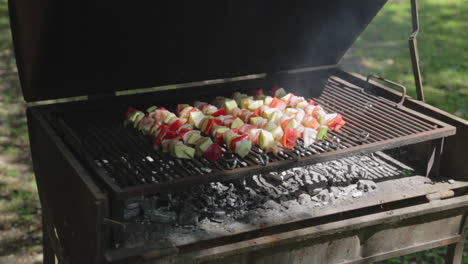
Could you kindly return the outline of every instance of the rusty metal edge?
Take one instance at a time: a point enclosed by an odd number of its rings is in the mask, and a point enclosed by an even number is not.
[[[391,251],[384,253],[366,257],[358,260],[348,261],[339,264],[349,264],[368,263],[372,263],[378,261],[385,260],[391,258],[409,254],[429,249],[433,248],[440,247],[455,243],[461,239],[465,239],[459,235],[458,236],[454,236],[446,238],[425,243],[418,244],[413,246],[400,249]]]
[[[419,216],[446,211],[453,209],[468,209],[468,194],[460,197],[403,208],[387,212],[378,213],[331,223],[301,229],[287,232],[226,245],[202,250],[195,252],[180,255],[175,258],[184,259],[191,259],[195,262],[203,262],[251,252],[275,246],[290,244],[299,241],[303,241],[343,232],[350,230],[362,229],[362,228],[395,222]],[[400,251],[393,252],[391,256],[396,256],[404,254],[410,249],[404,249]],[[424,246],[422,244],[420,249],[430,248],[437,244],[429,243]],[[447,239],[447,244],[453,243],[457,241],[454,237]],[[381,257],[385,257],[383,253]]]
[[[395,197],[388,199],[384,200],[380,199],[378,201],[374,200],[361,204],[357,205],[353,205],[352,207],[344,209],[334,208],[330,210],[316,214],[311,218],[306,218],[293,220],[283,224],[291,225],[303,221],[321,217],[325,217],[340,213],[346,214],[354,210],[364,209],[369,208],[376,205],[382,206],[382,205],[404,200],[409,200],[418,197],[424,197],[426,194],[440,191],[444,191],[448,189],[459,189],[468,187],[468,182],[457,182],[448,186],[439,186],[433,190],[425,190],[417,191],[413,193],[407,194],[403,197]],[[130,249],[125,252],[117,251],[119,252],[114,252],[110,251],[106,253],[107,260],[111,262],[128,258],[131,258],[137,255],[142,254],[147,250],[151,250],[152,248],[150,245],[149,247]],[[248,233],[259,229],[254,230],[248,230],[241,233]],[[177,245],[183,249],[188,245]],[[231,237],[242,234],[240,233],[230,235]],[[313,226],[319,228],[325,224]],[[290,232],[295,232],[303,229],[297,229]],[[199,241],[192,244],[199,244],[199,242],[206,242],[204,241]],[[265,235],[266,238],[269,235]],[[258,237],[259,240],[262,237]]]

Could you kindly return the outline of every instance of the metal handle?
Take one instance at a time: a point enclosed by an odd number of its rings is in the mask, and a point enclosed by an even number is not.
[[[397,102],[397,106],[402,106],[406,98],[407,94],[407,88],[404,86],[400,84],[393,81],[389,80],[377,75],[368,75],[366,80],[368,83],[371,78],[379,80],[387,83],[402,89],[402,96],[399,102],[398,104]]]
[[[422,79],[419,61],[419,58],[417,42],[417,37],[419,30],[418,4],[417,0],[411,0],[411,5],[412,27],[413,30],[408,40],[410,52],[414,78],[416,87],[417,99],[424,102],[424,93],[422,83]]]

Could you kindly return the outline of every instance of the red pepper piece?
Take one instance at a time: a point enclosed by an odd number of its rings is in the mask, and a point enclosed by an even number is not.
[[[341,114],[337,114],[336,117],[329,121],[326,125],[330,128],[335,131],[337,131],[346,123],[343,119],[343,118]]]
[[[156,109],[161,110],[167,110],[167,108],[163,107],[159,107]]]
[[[236,143],[242,140],[249,140],[249,139],[248,135],[242,135],[240,136],[239,136],[231,140],[230,146],[230,150],[233,151],[235,151],[236,147]]]
[[[211,161],[216,161],[221,157],[222,153],[222,149],[216,144],[211,144],[208,148],[203,154],[204,157]]]
[[[280,109],[278,110],[284,111],[286,109],[287,105],[287,103],[276,97],[275,96],[270,104],[270,107]]]
[[[224,108],[220,108],[220,109],[211,115],[214,117],[215,117],[227,115],[227,113],[225,109]]]
[[[297,138],[297,134],[296,129],[292,128],[289,128],[284,130],[284,134],[282,138],[282,144],[285,148],[290,149],[294,148]]]

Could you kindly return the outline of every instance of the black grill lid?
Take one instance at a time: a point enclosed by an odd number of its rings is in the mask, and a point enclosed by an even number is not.
[[[387,0],[346,0],[257,1],[95,1],[91,0],[71,1],[62,0],[20,1],[10,0],[10,15],[16,56],[25,101],[34,101],[91,94],[101,94],[116,91],[195,81],[238,76],[256,73],[268,73],[299,68],[336,64]]]

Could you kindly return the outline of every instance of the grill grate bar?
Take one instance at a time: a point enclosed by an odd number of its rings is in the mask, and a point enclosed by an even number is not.
[[[357,104],[364,104],[368,103],[362,98],[366,98],[367,102],[372,102],[374,106],[376,106],[379,111],[390,117],[393,121],[397,121],[395,113],[393,110],[395,107],[389,101],[378,100],[376,96],[372,96],[364,92],[357,92],[351,88],[343,85],[333,85],[329,83],[328,87],[334,92],[345,94],[346,95],[342,97],[350,96],[349,98],[355,100]],[[398,113],[401,114],[401,118],[406,119],[412,122],[408,122],[409,126],[420,129],[419,132],[434,128],[434,124],[428,123],[419,119],[416,117],[408,113],[403,111]],[[324,92],[328,92],[328,89],[325,89]],[[355,95],[358,94],[358,96]]]
[[[87,154],[105,173],[96,170],[96,175],[107,178],[104,183],[110,185],[118,197],[124,198],[187,187],[187,186],[215,181],[225,181],[238,179],[260,173],[285,169],[339,158],[359,153],[367,153],[375,151],[450,135],[454,133],[454,128],[442,123],[435,125],[436,121],[430,121],[425,118],[418,119],[418,114],[396,107],[389,101],[384,101],[375,96],[356,89],[347,87],[335,81],[329,81],[320,97],[314,100],[328,110],[334,109],[342,113],[347,123],[339,132],[331,131],[326,140],[304,147],[302,140],[298,140],[298,145],[292,150],[285,149],[276,154],[263,152],[258,146],[254,146],[251,153],[244,158],[236,157],[238,161],[236,167],[232,169],[230,161],[226,159],[230,154],[226,152],[226,146],[222,146],[224,151],[223,158],[214,163],[198,156],[193,160],[179,160],[152,148],[149,138],[132,128],[122,127],[122,116],[127,106],[117,105],[107,106],[103,109],[94,109],[86,111],[78,109],[71,111],[59,112],[64,124],[82,141]],[[397,171],[390,168],[377,168],[368,172],[368,178],[378,179],[383,175],[394,175]],[[167,106],[175,106],[175,102],[167,102]],[[264,165],[264,160],[267,155],[269,162]],[[355,163],[365,162],[354,158]],[[372,108],[365,108],[368,104],[372,104]],[[336,138],[341,141],[337,145]],[[400,128],[401,123],[406,125]]]
[[[403,136],[409,133],[416,133],[422,131],[416,131],[412,130],[412,131],[408,129],[403,126],[398,127],[398,129],[395,129],[395,123],[388,122],[388,116],[382,114],[378,111],[373,111],[366,109],[361,111],[362,114],[366,116],[367,121],[374,121],[373,124],[383,129],[394,136]],[[340,101],[340,106],[345,107],[355,107],[345,95]],[[328,101],[329,102],[337,99],[328,95],[330,93],[324,93],[320,98]],[[347,116],[347,110],[341,114]]]

